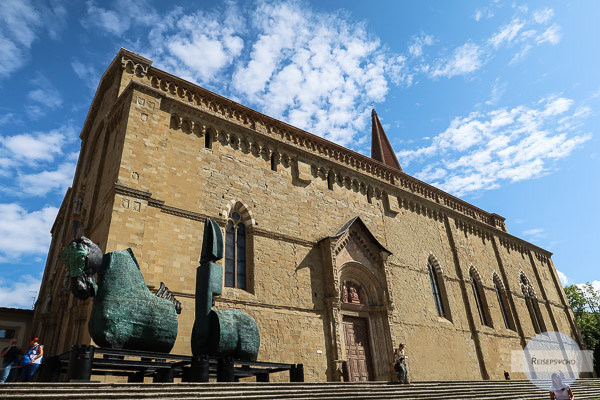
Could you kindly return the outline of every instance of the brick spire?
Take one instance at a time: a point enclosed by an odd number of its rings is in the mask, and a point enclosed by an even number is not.
[[[374,108],[372,111],[372,135],[371,158],[391,167],[396,168],[401,171],[403,171],[396,157],[392,147],[386,135],[376,112]]]

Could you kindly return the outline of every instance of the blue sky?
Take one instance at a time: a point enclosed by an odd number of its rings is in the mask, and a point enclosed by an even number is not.
[[[71,183],[80,145],[79,134],[100,76],[121,46],[153,59],[153,65],[256,109],[365,154],[370,154],[370,108],[374,105],[405,171],[487,210],[505,216],[509,232],[553,252],[553,259],[565,283],[594,282],[600,287],[595,251],[598,245],[600,158],[600,56],[599,1],[459,2],[427,1],[316,1],[312,2],[224,1],[40,1],[4,0],[0,20],[0,281],[0,306],[30,307],[40,283],[50,240],[49,232],[65,192]]]

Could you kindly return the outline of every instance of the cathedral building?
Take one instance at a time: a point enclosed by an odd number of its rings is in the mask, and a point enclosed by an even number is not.
[[[255,318],[261,334],[259,361],[303,363],[307,381],[362,380],[390,380],[393,376],[393,348],[405,342],[411,380],[460,380],[503,379],[503,371],[511,368],[511,351],[523,349],[529,339],[542,331],[560,331],[581,341],[549,252],[507,232],[504,217],[485,211],[409,175],[402,170],[374,110],[372,114],[372,155],[367,157],[251,109],[152,66],[152,61],[122,48],[103,75],[81,131],[81,149],[72,187],[68,190],[51,231],[52,240],[35,313],[33,332],[41,337],[48,355],[63,353],[76,344],[94,344],[86,328],[93,300],[79,301],[68,291],[69,275],[61,260],[61,249],[77,235],[86,235],[105,252],[133,248],[148,287],[155,292],[163,281],[182,303],[177,340],[172,353],[191,354],[190,342],[194,317],[195,284],[205,218],[210,217],[222,227],[225,244],[223,294],[215,299],[215,308],[243,310]]]

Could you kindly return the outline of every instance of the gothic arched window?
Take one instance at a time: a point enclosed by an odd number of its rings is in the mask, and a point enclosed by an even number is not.
[[[246,230],[240,214],[235,210],[231,215],[227,222],[226,228],[225,251],[225,286],[238,288],[246,290]]]
[[[512,318],[512,314],[509,306],[506,292],[498,276],[495,273],[493,279],[496,293],[500,308],[506,328],[509,329],[514,330]]]
[[[492,327],[491,320],[487,306],[487,302],[483,290],[483,286],[480,279],[476,279],[473,269],[470,272],[471,284],[479,315],[481,324],[487,326]]]
[[[427,265],[431,287],[432,291],[437,312],[439,316],[444,317],[445,315],[444,305],[442,299],[442,297],[438,280],[438,275],[429,259]]]
[[[521,272],[520,279],[523,294],[525,297],[526,305],[531,318],[533,327],[536,334],[538,334],[546,331],[546,327],[539,308],[539,304],[536,296],[535,291],[529,280],[523,272]]]
[[[438,316],[446,319],[452,321],[449,303],[444,280],[443,272],[436,258],[432,253],[428,258],[427,265],[428,275],[435,305]]]

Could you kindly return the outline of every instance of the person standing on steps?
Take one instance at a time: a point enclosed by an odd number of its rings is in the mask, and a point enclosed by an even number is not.
[[[0,357],[3,357],[3,362],[2,369],[0,372],[0,383],[8,382],[12,370],[17,367],[20,353],[18,348],[16,346],[16,339],[10,339],[9,346],[4,348],[0,353]]]
[[[400,343],[398,347],[394,352],[394,368],[396,372],[397,376],[398,382],[402,384],[408,384],[409,382],[407,366],[407,357],[405,354],[405,347],[404,343]]]
[[[21,373],[18,380],[20,382],[31,382],[34,375],[37,371],[41,364],[43,359],[43,345],[39,344],[39,339],[36,337],[32,337],[29,342],[31,347],[28,351],[23,357],[22,364],[23,364]]]
[[[551,379],[552,377],[552,386],[550,392],[550,400],[574,400],[575,398],[570,387],[562,381],[561,376],[557,373],[553,373]]]

